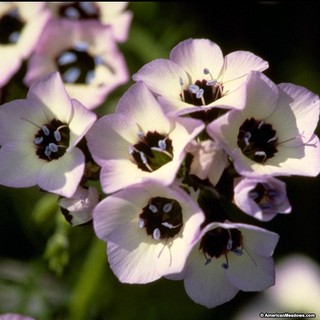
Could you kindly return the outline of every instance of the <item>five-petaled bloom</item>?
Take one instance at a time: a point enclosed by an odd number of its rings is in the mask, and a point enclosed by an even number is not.
[[[185,155],[185,146],[205,127],[201,121],[194,119],[183,119],[171,118],[165,115],[159,104],[152,94],[142,82],[136,82],[120,99],[115,114],[107,115],[97,120],[87,134],[88,147],[94,159],[101,167],[101,177],[100,181],[103,189],[106,193],[111,193],[146,179],[158,180],[168,185],[173,182]]]
[[[159,183],[147,181],[137,185],[131,186],[111,195],[99,203],[94,210],[93,215],[94,228],[98,237],[107,242],[107,254],[111,268],[121,282],[132,283],[147,283],[158,279],[167,274],[180,272],[183,268],[192,243],[200,231],[200,226],[204,219],[204,215],[200,208],[185,191],[175,187],[169,187]]]
[[[275,281],[275,271],[272,255],[279,238],[278,234],[271,232],[259,227],[238,223],[218,223],[214,222],[203,228],[189,255],[184,269],[182,273],[167,276],[172,279],[183,279],[185,288],[188,295],[196,302],[209,308],[215,307],[232,299],[237,294],[239,290],[246,291],[261,291],[266,289],[273,285]]]
[[[242,111],[232,110],[208,125],[207,131],[212,138],[220,143],[232,159],[237,172],[243,176],[292,175],[317,176],[320,171],[320,149],[319,138],[314,134],[319,118],[320,105],[319,96],[300,86],[286,83],[276,85],[262,73],[252,71],[248,78],[246,104]]]
[[[245,102],[244,86],[248,73],[252,70],[263,71],[268,68],[268,63],[259,57],[248,51],[236,51],[229,54],[224,57],[220,48],[217,44],[207,39],[188,39],[181,42],[173,48],[170,54],[170,59],[157,59],[143,66],[132,78],[136,81],[144,81],[150,90],[157,94],[164,108],[168,111],[175,111],[181,114],[210,109],[215,106],[228,109],[242,109]]]
[[[55,72],[41,79],[30,88],[26,99],[16,100],[7,103],[1,106],[0,111],[0,184],[12,187],[27,187],[38,185],[41,189],[67,197],[72,196],[76,190],[84,172],[85,164],[85,157],[82,151],[77,147],[77,143],[82,139],[95,120],[97,116],[74,99],[70,99],[65,90],[59,73]]]

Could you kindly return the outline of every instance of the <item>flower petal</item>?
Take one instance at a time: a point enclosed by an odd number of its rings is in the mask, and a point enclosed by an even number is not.
[[[31,142],[29,143],[22,141],[15,141],[2,145],[0,149],[0,184],[5,185],[11,187],[28,187],[33,186],[37,184],[37,179],[39,172],[46,162],[38,158],[35,153],[35,149]]]
[[[67,197],[71,197],[75,192],[78,186],[83,174],[84,170],[84,156],[81,150],[75,147],[71,152],[66,152],[63,156],[56,160],[53,160],[49,162],[41,168],[38,179],[38,183],[39,187],[47,191],[61,195]]]
[[[217,78],[223,65],[223,57],[222,52],[219,46],[215,43],[207,39],[188,39],[181,42],[176,46],[172,50],[170,54],[170,59],[184,69],[191,77],[193,82],[197,80],[201,81],[204,77],[203,69],[208,69],[212,75],[215,79]]]

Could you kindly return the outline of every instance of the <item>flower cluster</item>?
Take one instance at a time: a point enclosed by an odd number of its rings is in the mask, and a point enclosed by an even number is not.
[[[50,15],[30,57],[25,82],[30,87],[26,98],[3,103],[0,110],[0,184],[12,187],[26,187],[38,185],[42,190],[59,195],[59,205],[65,217],[73,226],[87,224],[91,219],[96,236],[106,242],[108,261],[113,272],[124,283],[148,283],[163,277],[172,280],[182,280],[188,295],[197,303],[211,308],[231,300],[240,291],[261,291],[273,285],[275,281],[273,254],[280,236],[253,223],[271,221],[278,213],[288,214],[292,209],[281,176],[298,175],[316,177],[320,171],[320,151],[319,138],[314,134],[319,118],[319,97],[305,88],[289,83],[276,84],[262,72],[268,68],[268,63],[251,52],[236,51],[224,56],[219,46],[209,39],[188,39],[179,43],[172,49],[169,59],[159,59],[149,62],[133,75],[134,84],[120,98],[114,113],[98,116],[92,110],[104,101],[108,93],[128,80],[125,62],[115,43],[126,40],[131,14],[109,19],[101,6],[112,5],[107,3],[79,3],[73,6],[65,2],[44,4],[42,9]],[[114,5],[115,16],[119,16],[124,7]],[[252,224],[243,222],[243,215],[250,216]],[[100,22],[95,20],[99,11],[102,17]],[[82,14],[90,20],[77,20]]]

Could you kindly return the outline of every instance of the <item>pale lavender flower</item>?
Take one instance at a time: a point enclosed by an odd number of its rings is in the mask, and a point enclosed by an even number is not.
[[[198,134],[203,130],[204,126],[201,121],[193,119],[178,119],[168,117],[152,94],[141,81],[133,85],[120,99],[115,113],[104,116],[98,120],[89,131],[87,135],[88,147],[94,159],[101,167],[100,181],[103,189],[107,194],[149,178],[155,180],[160,181],[168,185],[172,183],[185,156],[185,146]]]
[[[72,226],[81,225],[86,223],[92,220],[92,214],[94,207],[98,204],[99,200],[99,194],[97,188],[90,186],[86,188],[79,186],[74,194],[71,198],[63,198],[59,199],[59,203],[62,212],[66,219]]]
[[[113,38],[110,28],[95,21],[75,21],[63,19],[51,19],[44,30],[36,48],[29,60],[27,72],[24,80],[25,84],[29,86],[35,81],[47,74],[56,71],[60,71],[66,89],[71,98],[79,100],[83,105],[89,109],[94,109],[101,105],[107,97],[109,93],[128,81],[129,77],[126,63],[124,57]]]
[[[107,254],[111,269],[122,283],[146,283],[154,281],[167,274],[180,272],[183,268],[193,241],[200,231],[200,226],[204,219],[204,215],[196,203],[181,188],[169,187],[159,183],[150,181],[131,186],[109,196],[100,202],[94,210],[93,215],[94,230],[99,238],[107,242]]]
[[[117,42],[123,43],[127,40],[133,16],[133,12],[127,9],[129,2],[69,2],[65,1],[63,2],[47,2],[47,6],[56,17],[73,20],[82,20],[94,19],[100,22],[101,24],[109,26],[112,30],[113,35]]]
[[[207,39],[188,39],[181,42],[173,48],[170,54],[170,59],[157,59],[143,66],[132,78],[136,81],[142,80],[153,92],[159,96],[159,99],[167,111],[176,111],[180,114],[209,109],[215,106],[228,109],[242,109],[245,103],[244,86],[248,73],[252,70],[264,71],[268,66],[268,63],[259,57],[250,52],[244,51],[236,51],[229,54],[224,57],[220,48],[217,44]]]
[[[279,213],[287,214],[291,212],[291,206],[287,197],[286,188],[286,184],[282,181],[272,177],[267,178],[239,178],[235,179],[234,196],[234,202],[241,210],[259,220],[265,221],[269,221],[275,217]]]
[[[2,105],[0,109],[0,184],[12,187],[28,187],[37,185],[44,190],[70,198],[75,192],[84,172],[85,162],[84,154],[76,145],[84,136],[96,119],[96,115],[88,110],[76,100],[70,99],[65,90],[59,73],[55,72],[41,79],[30,88],[26,99],[15,100]]]
[[[317,176],[320,171],[320,149],[319,138],[314,134],[319,118],[319,96],[300,86],[288,83],[284,83],[277,85],[260,72],[252,72],[248,78],[246,104],[242,111],[232,110],[208,125],[207,132],[214,140],[220,143],[233,160],[235,168],[239,174],[246,176],[292,175]]]
[[[167,276],[171,279],[176,280],[183,279],[186,291],[190,298],[197,303],[207,307],[212,308],[233,299],[240,290],[245,291],[261,291],[266,289],[275,284],[275,273],[272,255],[279,238],[277,234],[255,226],[238,223],[218,223],[214,222],[206,226],[201,232],[188,258],[183,273]]]
[[[28,58],[34,49],[47,21],[49,20],[50,16],[49,11],[44,9],[44,3],[42,2],[31,4],[26,2],[1,2],[0,5],[0,60],[0,87],[4,86],[20,67],[23,60]]]

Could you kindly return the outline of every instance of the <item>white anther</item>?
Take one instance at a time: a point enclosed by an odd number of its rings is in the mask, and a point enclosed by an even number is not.
[[[233,243],[232,239],[228,239],[227,246],[226,247],[228,251],[229,249],[229,252],[232,248]]]
[[[252,136],[250,132],[246,131],[248,132],[245,132],[243,139],[246,145],[248,146],[250,144],[249,141]]]
[[[196,98],[201,99],[204,93],[204,91],[202,88],[200,89],[196,92]]]
[[[54,143],[49,143],[48,147],[51,152],[57,152],[58,150],[58,145],[57,145]]]
[[[255,154],[255,156],[260,156],[264,158],[264,161],[267,157],[267,156],[265,152],[263,151],[256,151]]]
[[[272,142],[277,140],[277,138],[275,135],[274,137],[269,139],[267,142],[268,143]]]
[[[175,228],[176,227],[171,224],[167,222],[162,222],[161,224],[165,227],[171,229]]]
[[[206,82],[207,87],[208,86],[217,86],[215,85],[219,82],[217,80],[213,79],[212,79]]]
[[[193,84],[189,86],[189,91],[194,94],[196,94],[199,90],[200,89],[199,86]]]
[[[260,128],[264,125],[264,121],[260,121],[259,126],[258,124],[258,129],[262,129]]]
[[[142,152],[139,152],[140,156],[140,158],[143,164],[147,164],[147,159],[146,155]]]
[[[37,137],[33,140],[34,144],[38,145],[42,143],[44,139],[43,137]]]
[[[158,143],[159,148],[162,150],[166,150],[166,144],[165,140],[159,140]]]
[[[145,225],[145,220],[141,218],[140,217],[138,224],[139,228],[143,228]]]
[[[61,133],[58,131],[54,131],[54,136],[57,142],[61,141]]]
[[[148,207],[151,212],[156,213],[158,212],[158,210],[156,206],[152,204],[150,204],[149,207]]]
[[[66,9],[65,13],[68,18],[74,19],[78,19],[80,18],[80,14],[79,13],[75,8],[70,7]]]
[[[129,146],[128,151],[129,149],[129,153],[131,156],[134,152],[135,151],[133,147],[131,146]]]
[[[163,208],[163,212],[167,213],[171,211],[172,207],[172,203],[166,203]]]
[[[155,228],[153,232],[153,237],[155,240],[159,240],[161,236],[160,230],[157,228]]]
[[[50,133],[50,131],[47,126],[43,125],[41,128],[45,135],[48,136]]]
[[[44,153],[49,159],[50,157],[51,153],[51,149],[50,151],[49,146],[46,146]]]
[[[183,80],[180,76],[179,78],[179,83],[182,87],[184,85]]]
[[[206,258],[205,266],[206,265],[207,265],[212,262],[212,259],[210,258]]]

